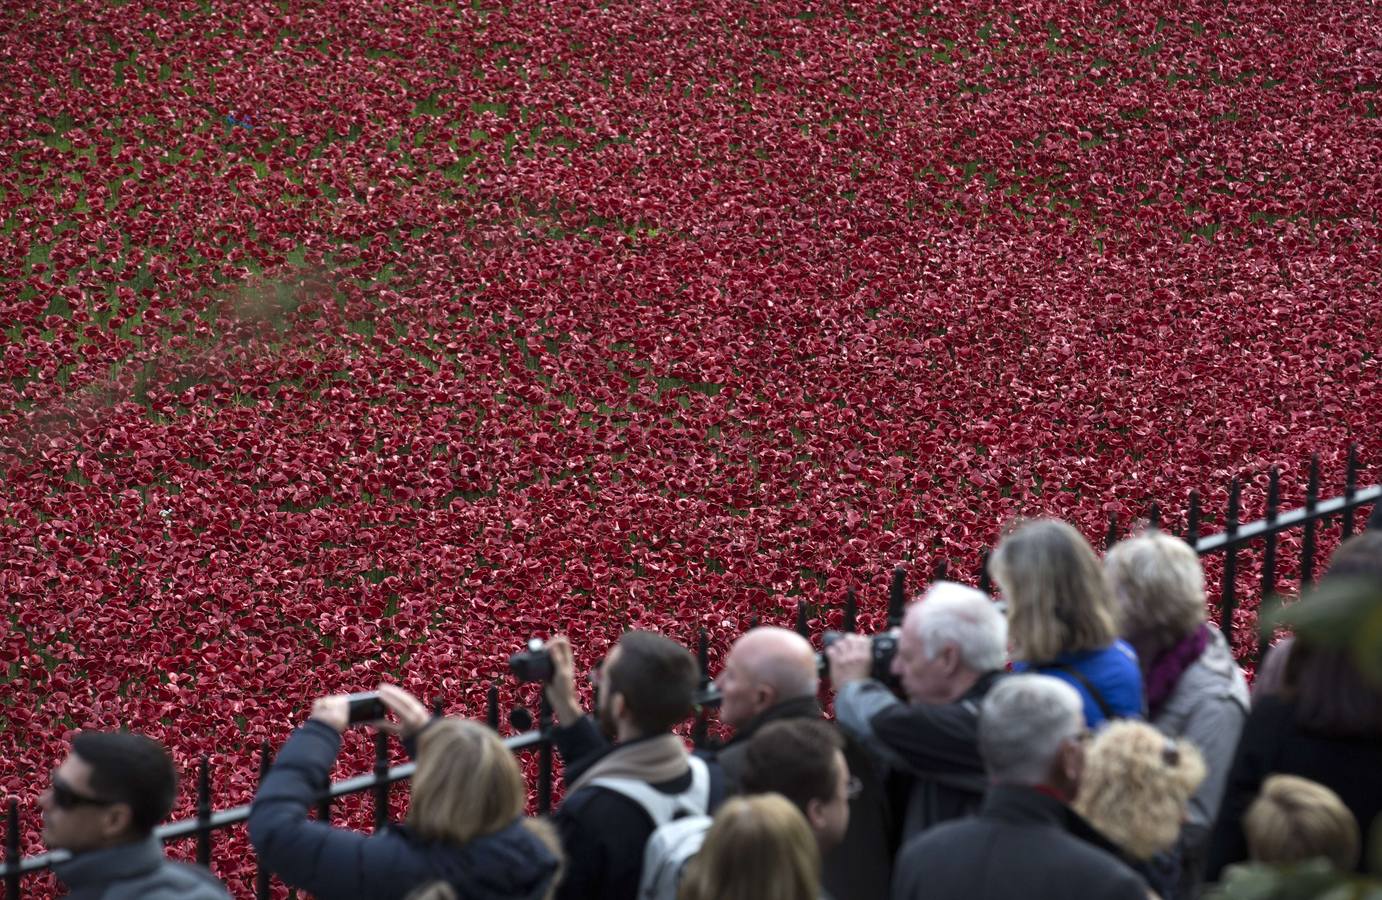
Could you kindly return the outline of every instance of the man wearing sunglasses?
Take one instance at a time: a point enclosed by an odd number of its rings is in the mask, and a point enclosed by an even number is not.
[[[70,852],[71,856],[52,865],[55,873],[69,889],[69,897],[81,900],[122,900],[126,898],[224,900],[229,897],[221,883],[205,868],[166,860],[160,840],[152,834],[155,826],[169,814],[176,798],[177,780],[170,757],[159,743],[131,732],[80,732],[72,741],[71,752],[51,777],[50,786],[38,798],[44,820],[43,839],[51,849]]]

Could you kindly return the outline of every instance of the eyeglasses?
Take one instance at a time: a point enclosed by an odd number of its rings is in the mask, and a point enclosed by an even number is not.
[[[108,806],[120,801],[93,797],[79,793],[55,772],[50,777],[53,801],[56,806],[63,809],[72,809],[82,805],[103,806]]]
[[[864,785],[860,778],[856,776],[850,776],[847,783],[846,790],[846,794],[847,800],[852,801],[857,799],[862,793],[864,789]]]

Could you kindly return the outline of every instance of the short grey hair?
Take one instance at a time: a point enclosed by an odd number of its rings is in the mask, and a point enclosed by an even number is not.
[[[979,750],[991,779],[998,784],[1039,785],[1046,781],[1062,745],[1083,732],[1085,725],[1082,698],[1073,686],[1055,677],[1035,674],[1023,674],[1004,677],[989,692],[980,710],[978,737]]]
[[[1124,637],[1136,636],[1163,648],[1176,644],[1207,620],[1203,571],[1197,554],[1185,541],[1158,531],[1150,532],[1118,542],[1106,555],[1104,565],[1117,599],[1117,615],[1120,631]]]
[[[938,581],[933,584],[921,599],[908,609],[904,625],[921,643],[927,658],[933,659],[949,644],[955,645],[965,666],[978,673],[1002,669],[1006,664],[1008,627],[1004,614],[986,593],[951,581]]]

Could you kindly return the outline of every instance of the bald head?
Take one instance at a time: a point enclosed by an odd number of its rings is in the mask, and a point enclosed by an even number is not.
[[[782,702],[803,697],[814,697],[819,689],[816,656],[808,641],[794,631],[776,627],[759,627],[746,632],[732,646],[717,682],[722,695],[721,720],[737,729],[765,710]]]

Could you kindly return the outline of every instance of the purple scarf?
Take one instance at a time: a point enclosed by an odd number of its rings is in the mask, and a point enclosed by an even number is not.
[[[1210,642],[1210,627],[1206,622],[1189,635],[1157,656],[1147,671],[1146,680],[1146,689],[1148,704],[1152,718],[1156,717],[1164,704],[1169,698],[1183,673],[1198,660]]]

